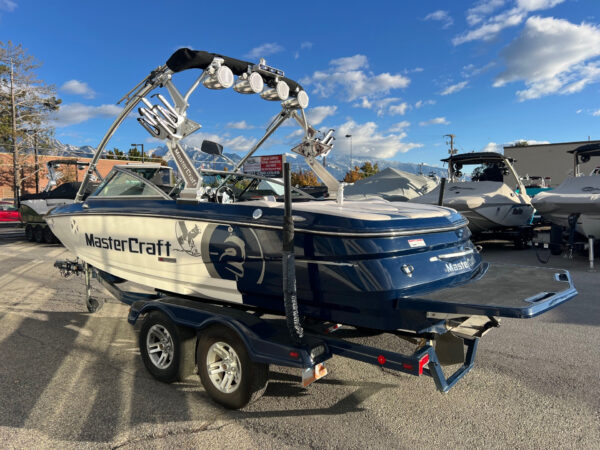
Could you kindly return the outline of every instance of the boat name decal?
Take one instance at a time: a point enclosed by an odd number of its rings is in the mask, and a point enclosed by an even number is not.
[[[85,237],[86,245],[91,247],[119,251],[124,251],[136,254],[143,254],[163,256],[167,257],[171,256],[171,242],[160,240],[153,242],[149,242],[141,241],[137,238],[132,237],[125,239],[117,239],[110,237],[103,237],[95,236],[92,232],[91,234],[85,233]]]
[[[471,257],[457,263],[453,263],[447,262],[445,265],[445,271],[448,273],[456,272],[471,269],[475,262],[475,258]]]

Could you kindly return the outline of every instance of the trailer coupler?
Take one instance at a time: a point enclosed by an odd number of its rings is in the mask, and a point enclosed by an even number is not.
[[[56,267],[64,278],[68,278],[74,275],[80,276],[79,275],[84,272],[84,264],[77,260],[74,261],[70,260],[58,260],[54,262],[54,267]]]
[[[54,265],[60,272],[61,276],[68,278],[74,275],[84,274],[84,279],[86,291],[86,307],[91,314],[102,308],[103,302],[93,297],[92,296],[92,292],[91,279],[97,277],[97,274],[93,267],[84,262],[80,262],[78,259],[74,261],[70,260],[59,260],[55,261]]]

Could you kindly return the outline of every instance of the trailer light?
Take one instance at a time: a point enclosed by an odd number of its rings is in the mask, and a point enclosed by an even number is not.
[[[284,102],[284,106],[297,109],[299,108],[304,109],[308,107],[309,102],[309,98],[307,93],[303,90],[299,92],[295,98],[288,99]]]
[[[289,96],[289,86],[283,81],[278,81],[274,88],[267,89],[261,92],[261,97],[266,100],[273,101],[282,101],[286,100]]]
[[[232,86],[234,82],[234,77],[232,72],[230,68],[222,65],[217,68],[211,67],[207,69],[207,74],[203,80],[202,79],[202,83],[206,88],[213,89],[224,89],[228,88]]]
[[[255,72],[253,72],[248,75],[247,73],[240,76],[234,86],[234,90],[239,93],[244,94],[252,94],[259,93],[263,90],[264,82],[262,76]]]
[[[423,373],[424,366],[428,364],[429,362],[429,354],[424,355],[419,362],[419,370],[418,374],[420,375],[424,374]]]
[[[386,359],[385,356],[381,355],[380,354],[377,358],[378,363],[382,366],[386,363]]]
[[[290,351],[289,354],[290,357],[297,359],[299,358],[299,353],[294,351]]]
[[[405,370],[413,371],[412,370],[414,369],[413,365],[407,363],[403,363],[402,365]]]

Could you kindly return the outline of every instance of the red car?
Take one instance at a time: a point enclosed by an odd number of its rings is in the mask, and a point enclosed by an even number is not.
[[[9,222],[20,222],[20,215],[18,209],[14,207],[12,203],[6,202],[0,202],[0,223]]]

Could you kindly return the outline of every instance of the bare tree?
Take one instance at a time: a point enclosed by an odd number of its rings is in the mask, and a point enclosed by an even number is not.
[[[10,40],[6,43],[0,41],[0,145],[8,149],[13,155],[13,188],[16,205],[23,181],[28,164],[25,163],[26,155],[22,154],[22,150],[29,148],[37,148],[37,141],[47,141],[53,133],[53,129],[49,122],[49,114],[58,110],[61,100],[56,97],[56,89],[37,78],[35,71],[42,66],[33,56],[27,54],[21,45],[14,45]]]

